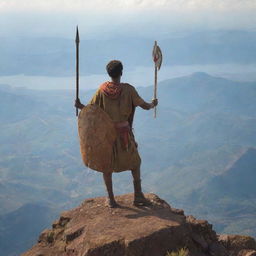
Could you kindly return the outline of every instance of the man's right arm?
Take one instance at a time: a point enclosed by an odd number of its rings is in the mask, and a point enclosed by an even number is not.
[[[135,88],[133,86],[129,87],[131,88],[131,92],[133,104],[135,107],[139,106],[144,109],[147,110],[154,108],[158,104],[158,100],[157,99],[153,99],[151,103],[148,103],[143,100],[139,95]]]
[[[157,107],[158,101],[157,99],[153,99],[151,103],[144,102],[140,105],[139,106],[144,109],[147,110],[154,108],[156,105]]]

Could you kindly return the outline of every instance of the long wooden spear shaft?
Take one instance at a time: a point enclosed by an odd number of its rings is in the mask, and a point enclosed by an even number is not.
[[[78,26],[77,25],[76,36],[75,42],[76,44],[76,100],[80,99],[79,98],[79,45],[80,41],[79,36]],[[76,116],[78,116],[78,108],[76,108]]]

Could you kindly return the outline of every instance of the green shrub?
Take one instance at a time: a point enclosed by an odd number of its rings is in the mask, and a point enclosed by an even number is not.
[[[180,250],[173,252],[168,252],[166,256],[188,256],[188,250],[185,248],[181,248]]]

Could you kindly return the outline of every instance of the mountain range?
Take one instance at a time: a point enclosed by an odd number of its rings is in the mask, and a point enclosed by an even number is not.
[[[158,41],[163,53],[164,59],[163,65],[182,65],[235,63],[240,64],[255,64],[256,54],[256,32],[252,31],[226,30],[221,31],[207,31],[184,33],[174,33],[167,38],[162,39]],[[0,75],[14,75],[19,74],[49,76],[66,76],[74,74],[75,60],[75,33],[74,39],[58,38],[1,37],[0,62]],[[127,71],[139,66],[152,66],[151,53],[155,39],[147,38],[137,36],[135,37],[122,37],[97,40],[81,38],[80,47],[80,75],[100,73],[105,69],[105,64],[111,59],[121,59]]]
[[[236,82],[202,73],[196,73],[190,76],[167,80],[159,83],[159,105],[157,109],[157,119],[153,118],[152,112],[137,109],[134,124],[134,131],[142,159],[142,177],[144,190],[158,194],[175,207],[182,208],[187,212],[209,220],[218,232],[240,233],[255,236],[256,225],[255,218],[255,188],[253,184],[256,173],[255,167],[256,129],[256,82]],[[13,247],[13,252],[7,251],[9,236],[4,236],[7,229],[13,234],[22,227],[6,220],[21,208],[31,204],[37,207],[47,207],[50,213],[42,225],[49,225],[52,221],[51,217],[57,212],[74,206],[81,202],[84,198],[105,195],[104,188],[101,175],[84,167],[80,156],[74,105],[74,93],[70,91],[37,91],[0,85],[0,191],[1,241],[0,254],[8,256],[21,252],[21,247]],[[114,175],[114,190],[117,195],[132,191],[131,176],[128,172]],[[150,86],[137,88],[140,95],[149,102],[154,89]],[[38,230],[26,236],[20,242],[28,248],[37,235]],[[80,91],[81,101],[85,104],[92,96],[94,91]],[[26,220],[26,211],[21,211],[20,219]],[[35,217],[41,215],[34,209]]]

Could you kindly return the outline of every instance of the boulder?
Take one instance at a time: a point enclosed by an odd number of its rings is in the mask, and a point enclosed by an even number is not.
[[[219,234],[218,239],[228,251],[230,256],[256,256],[256,243],[255,239],[249,236],[237,235],[229,235],[223,234],[225,235],[220,235]]]
[[[229,243],[228,246],[214,231],[211,224],[204,220],[198,220],[192,216],[185,216],[183,210],[176,209],[171,206],[154,194],[146,194],[147,199],[153,204],[151,206],[143,207],[137,207],[133,205],[133,194],[124,194],[126,195],[116,196],[116,200],[120,206],[119,208],[109,208],[106,203],[106,197],[102,197],[87,199],[78,207],[62,213],[59,219],[54,222],[51,229],[44,230],[39,237],[38,243],[22,255],[25,256],[166,256],[168,252],[176,251],[182,248],[186,248],[189,252],[189,256],[228,256]],[[250,246],[246,250],[250,249],[253,243],[248,240],[246,246]],[[246,251],[246,256],[252,255],[250,251]]]

